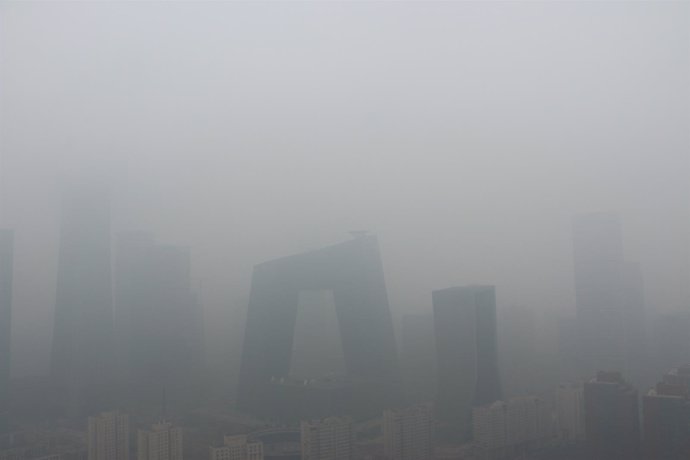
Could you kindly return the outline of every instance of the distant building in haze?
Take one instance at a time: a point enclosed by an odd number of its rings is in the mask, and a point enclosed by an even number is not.
[[[105,412],[97,416],[88,417],[88,460],[129,460],[130,445],[129,440],[129,416],[116,412]]]
[[[71,189],[64,196],[62,207],[53,342],[51,361],[51,378],[64,394],[65,410],[72,415],[92,413],[108,408],[112,404],[113,362],[113,326],[111,280],[110,204],[107,190],[96,186]]]
[[[524,454],[540,447],[551,437],[553,427],[549,408],[543,400],[532,396],[512,398],[507,401],[497,401],[489,405],[473,408],[473,438],[481,457],[494,459],[513,458],[519,454]]]
[[[645,458],[650,459],[681,460],[690,458],[690,364],[673,369],[665,374],[660,382],[643,397],[643,425]]]
[[[401,365],[406,398],[409,403],[417,403],[434,399],[436,391],[436,348],[434,336],[434,329],[433,314],[426,315],[403,315],[401,323]]]
[[[138,430],[138,460],[182,460],[183,456],[183,438],[182,429],[167,422],[161,422],[153,425],[150,430]]]
[[[350,407],[366,407],[366,414],[334,413],[330,415],[371,415],[398,404],[402,393],[392,318],[390,314],[383,270],[377,239],[372,236],[359,236],[352,240],[318,250],[266,262],[256,266],[253,273],[240,371],[238,393],[238,406],[242,409],[261,415],[276,417],[278,408],[293,402],[294,398],[285,398],[285,389],[291,394],[295,388],[286,388],[280,385],[289,375],[300,290],[332,290],[342,344],[346,377],[353,383],[352,394],[362,394]],[[305,397],[312,399],[319,396],[312,394]]]
[[[583,440],[585,436],[584,395],[583,386],[579,384],[561,384],[556,390],[556,413],[557,433],[560,439],[564,441],[574,441]]]
[[[614,213],[596,213],[578,216],[573,224],[574,270],[580,367],[582,375],[589,375],[601,369],[620,369],[637,380],[642,372],[646,350],[644,301],[641,273],[638,266],[624,260],[620,221]]]
[[[387,460],[426,460],[433,457],[433,431],[434,423],[433,412],[431,404],[422,404],[398,410],[384,410],[383,419],[384,455]]]
[[[607,460],[613,458],[635,459],[639,457],[640,436],[638,391],[624,380],[619,372],[606,372],[600,371],[595,378],[584,384],[585,422],[586,440],[590,458],[597,460]]]
[[[489,404],[502,398],[501,384],[498,370],[496,308],[495,288],[491,286],[466,286],[433,291],[434,325],[437,355],[437,382],[436,417],[441,425],[438,429],[443,430],[443,437],[468,440],[470,436],[472,408]]]
[[[264,460],[263,445],[261,442],[249,442],[246,435],[237,435],[233,436],[224,436],[224,445],[220,447],[210,447],[210,460]]]
[[[349,418],[340,418],[332,417],[323,420],[305,421],[301,422],[301,434],[302,460],[352,460],[356,457],[354,455],[355,443],[354,433],[352,422]]]
[[[191,263],[190,252],[185,248],[157,244],[149,234],[132,232],[120,235],[117,246],[115,270],[115,317],[118,364],[129,384],[131,402],[140,406],[153,403],[159,410],[165,403],[174,406],[181,404],[185,398],[191,397],[198,385],[203,368],[203,317],[201,308],[191,283]]]
[[[11,345],[11,321],[12,299],[13,265],[13,234],[11,230],[0,229],[0,434],[9,428],[9,396]]]

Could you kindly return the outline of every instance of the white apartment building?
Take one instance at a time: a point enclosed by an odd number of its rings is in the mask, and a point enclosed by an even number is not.
[[[562,440],[569,441],[582,440],[585,436],[584,397],[583,386],[579,384],[561,384],[556,390],[556,396],[555,400],[556,408],[556,424],[558,436]]]
[[[171,423],[165,422],[160,422],[153,425],[151,430],[139,430],[138,435],[138,460],[182,460],[183,456],[182,441],[182,429],[178,427],[174,427]]]
[[[129,419],[128,415],[117,412],[104,412],[97,416],[88,417],[88,460],[129,460],[129,452],[130,448],[129,437]]]
[[[350,460],[354,459],[354,434],[352,425],[352,421],[348,418],[341,418],[332,417],[321,420],[305,421],[301,422],[301,438],[302,460]]]
[[[422,404],[398,410],[385,410],[383,416],[384,454],[387,460],[426,460],[432,457],[433,449],[433,412],[431,404]]]
[[[210,460],[264,460],[263,444],[259,442],[253,443],[247,441],[247,435],[224,436],[224,445],[220,447],[210,447]]]

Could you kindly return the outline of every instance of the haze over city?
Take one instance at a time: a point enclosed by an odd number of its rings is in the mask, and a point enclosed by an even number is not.
[[[289,289],[313,291],[299,294],[299,312],[316,311],[325,303],[331,316],[297,314],[298,329],[326,331],[319,337],[295,338],[295,349],[324,348],[321,356],[302,357],[304,366],[326,362],[340,373],[347,367],[346,333],[336,327],[337,286],[361,284],[382,316],[389,315],[394,335],[379,344],[404,364],[402,324],[406,315],[438,315],[432,294],[454,286],[494,286],[500,389],[489,391],[488,401],[545,392],[565,379],[583,381],[581,345],[571,362],[557,354],[568,348],[566,330],[582,343],[576,325],[578,277],[574,259],[579,219],[605,215],[601,241],[622,246],[614,258],[639,268],[640,282],[631,290],[644,305],[644,357],[652,364],[667,344],[656,343],[663,319],[690,312],[690,2],[26,2],[0,3],[0,228],[12,229],[11,378],[16,381],[54,375],[55,327],[61,244],[69,230],[70,189],[95,190],[104,195],[85,207],[106,214],[116,309],[118,238],[133,231],[150,233],[158,247],[172,247],[190,285],[183,290],[199,309],[201,352],[213,398],[234,403],[242,374],[252,282],[271,261],[293,255],[309,268]],[[302,254],[323,250],[344,266],[371,270],[374,287],[339,277]],[[620,371],[643,394],[669,369],[646,366],[595,370]],[[348,255],[359,242],[381,259],[381,284],[375,256]],[[680,356],[689,356],[690,328]],[[654,365],[682,366],[672,358]],[[623,270],[602,277],[628,277]],[[538,357],[523,366],[523,354]]]

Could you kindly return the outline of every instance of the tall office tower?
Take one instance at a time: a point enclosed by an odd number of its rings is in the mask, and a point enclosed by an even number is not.
[[[347,418],[330,417],[322,420],[308,421],[301,422],[301,434],[302,460],[350,460],[354,459],[354,433],[351,420]]]
[[[401,357],[401,365],[407,402],[416,403],[433,400],[436,390],[436,348],[434,336],[433,314],[426,315],[403,315],[402,320],[401,342],[402,346]]]
[[[129,437],[129,416],[116,412],[105,412],[97,416],[88,417],[88,460],[129,460],[129,452],[130,448]]]
[[[380,413],[384,407],[393,407],[399,403],[401,387],[393,325],[389,309],[382,264],[376,237],[363,235],[349,241],[319,250],[266,262],[255,267],[252,280],[238,389],[238,407],[255,413],[274,416],[281,405],[294,402],[295,397],[286,401],[280,400],[281,395],[292,390],[287,388],[300,290],[332,290],[336,310],[345,364],[348,390],[343,392],[342,384],[336,388],[309,386],[303,390],[315,394],[303,396],[308,399],[319,399],[318,393],[326,392],[333,396],[335,391],[356,395],[355,400],[345,404],[334,402],[334,406],[358,411],[360,406],[370,413]],[[357,415],[332,412],[331,415]]]
[[[605,460],[615,458],[636,459],[639,454],[639,443],[640,435],[638,405],[638,391],[624,380],[619,372],[606,372],[600,371],[595,378],[585,384],[584,389],[585,417],[585,426],[586,440],[590,458]]]
[[[383,416],[384,455],[387,460],[426,460],[433,457],[433,428],[434,424],[432,408],[430,404],[422,404],[399,410],[385,410]]]
[[[192,398],[203,370],[203,318],[200,305],[191,284],[191,264],[189,251],[184,248],[156,244],[152,236],[142,233],[128,233],[120,236],[117,246],[115,272],[115,310],[117,349],[119,364],[127,376],[130,386],[130,399],[140,407],[151,402],[160,409],[166,402],[173,406],[181,404],[183,400]]]
[[[136,324],[136,314],[150,307],[150,264],[148,260],[155,243],[153,235],[143,232],[126,232],[118,235],[115,242],[113,288],[114,306],[113,310],[115,339],[115,352],[118,375],[126,380],[130,380],[136,372],[132,368],[132,361],[136,361],[138,357],[135,350],[140,350],[145,344],[135,342],[136,337],[133,330]]]
[[[624,261],[620,222],[615,214],[598,213],[579,216],[575,219],[573,228],[575,291],[576,297],[580,366],[582,375],[590,375],[598,370],[621,369],[637,378],[641,370],[634,364],[642,362],[645,350],[645,326],[642,278],[637,265]]]
[[[644,447],[645,457],[649,459],[656,459],[677,460],[690,458],[690,365],[685,365],[671,370],[663,376],[662,380],[643,397],[643,417]]]
[[[93,413],[106,408],[112,404],[112,392],[107,389],[111,387],[113,375],[113,328],[110,255],[110,212],[108,196],[106,190],[96,187],[69,190],[64,197],[62,210],[53,341],[51,361],[51,376],[55,384],[63,391],[68,413],[74,415]]]
[[[171,423],[165,422],[160,422],[153,425],[151,430],[138,430],[138,460],[180,460],[183,458],[182,437],[182,429],[179,427],[174,427]]]
[[[10,339],[11,329],[12,280],[13,278],[13,234],[11,230],[0,229],[0,434],[9,428],[9,393],[11,341]]]
[[[582,385],[576,384],[560,384],[556,390],[556,414],[557,432],[560,439],[564,441],[576,441],[584,439],[585,435],[584,420],[584,395]]]
[[[432,293],[437,356],[438,386],[436,405],[436,416],[442,436],[459,440],[467,440],[470,436],[472,408],[488,404],[501,398],[501,386],[498,369],[497,356],[496,309],[495,288],[491,286],[468,286],[437,290]]]
[[[247,435],[236,435],[234,436],[224,436],[224,445],[221,447],[210,447],[210,460],[264,460],[263,444],[260,442],[248,442]]]

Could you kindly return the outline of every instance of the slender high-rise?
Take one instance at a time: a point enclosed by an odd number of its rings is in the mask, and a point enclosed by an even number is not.
[[[137,231],[120,235],[117,246],[115,270],[115,314],[117,353],[119,365],[128,382],[130,401],[141,407],[145,405],[154,405],[157,410],[167,403],[174,406],[181,402],[182,396],[193,396],[194,383],[199,381],[203,366],[203,320],[200,306],[191,285],[191,261],[189,249],[157,244],[152,236]]]
[[[405,392],[408,403],[418,403],[433,400],[436,390],[436,349],[434,335],[433,314],[424,315],[403,315],[401,323],[401,351],[400,358],[405,388]]]
[[[9,397],[10,359],[11,345],[10,341],[11,325],[12,286],[13,270],[13,234],[10,230],[0,229],[0,433],[6,429],[9,423],[8,411]]]
[[[113,327],[111,281],[110,214],[108,190],[98,186],[70,188],[64,195],[62,207],[53,342],[51,361],[51,374],[53,381],[62,392],[66,410],[69,415],[92,413],[106,409],[112,402],[111,388],[113,372]]]
[[[635,366],[643,361],[645,349],[644,302],[643,296],[642,277],[636,264],[624,260],[620,220],[614,213],[594,213],[579,216],[574,220],[573,233],[575,290],[576,298],[580,369],[583,376],[592,374],[599,370],[621,370],[635,379],[638,373]]]
[[[439,434],[443,437],[459,440],[466,440],[470,437],[472,408],[488,404],[500,399],[502,395],[498,367],[495,287],[491,286],[468,286],[437,290],[432,293],[437,356],[437,393],[436,406],[437,418],[440,423]]]

